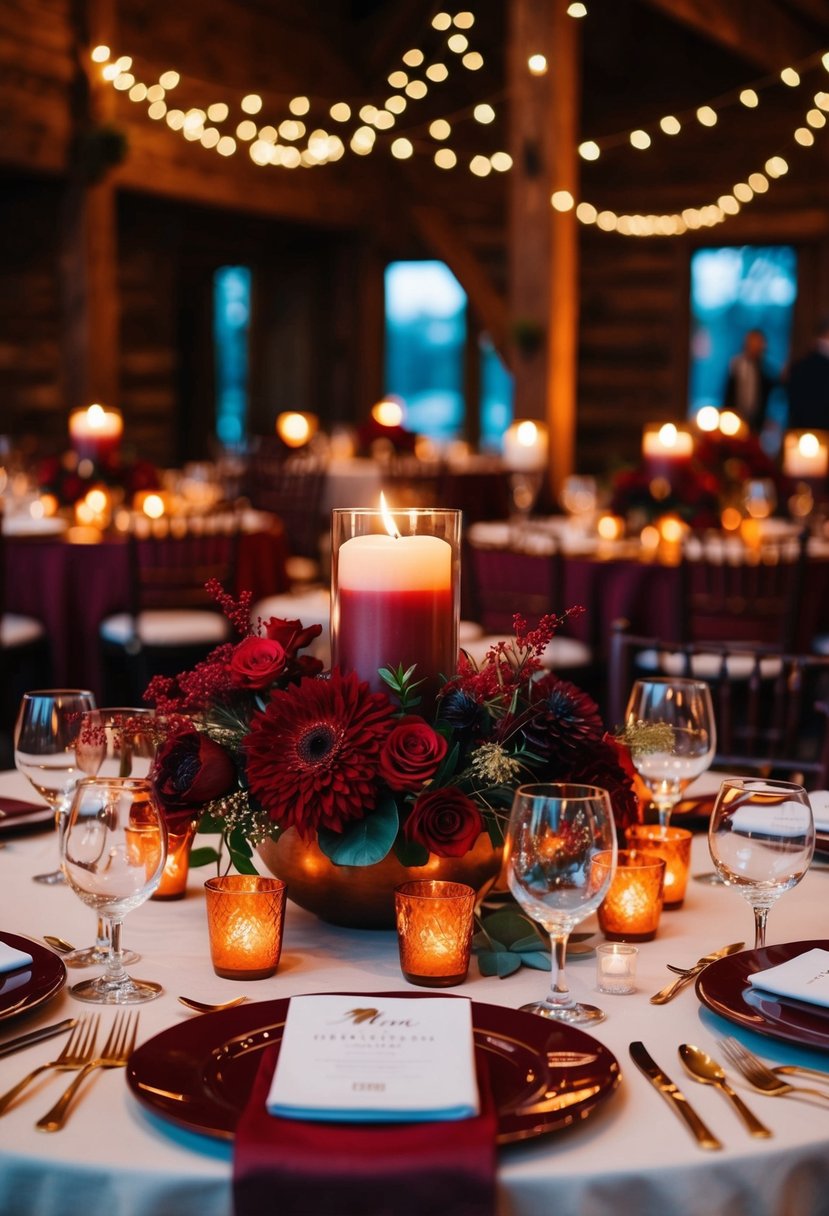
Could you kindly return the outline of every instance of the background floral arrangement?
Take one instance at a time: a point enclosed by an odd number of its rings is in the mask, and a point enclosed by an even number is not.
[[[626,516],[639,514],[645,522],[670,513],[677,515],[694,528],[719,527],[722,509],[727,505],[739,503],[746,481],[753,479],[764,479],[773,482],[779,503],[783,504],[793,488],[791,481],[782,474],[777,463],[766,454],[755,435],[747,431],[735,436],[728,436],[718,431],[697,434],[692,458],[678,467],[669,480],[655,477],[646,462],[616,474],[612,483],[610,508],[614,514]]]
[[[413,668],[380,671],[389,691],[372,692],[355,674],[334,669],[323,675],[319,661],[300,653],[322,628],[274,618],[249,628],[250,594],[235,600],[215,584],[210,588],[242,639],[218,647],[204,662],[174,678],[155,677],[145,694],[166,726],[167,736],[159,747],[154,772],[156,791],[169,816],[201,817],[201,830],[220,832],[235,867],[253,873],[252,848],[292,826],[305,841],[314,840],[334,864],[365,865],[380,861],[392,848],[405,866],[423,865],[431,854],[454,858],[469,852],[483,831],[500,846],[515,787],[522,783],[565,780],[599,785],[609,790],[620,828],[638,816],[632,771],[624,751],[604,729],[596,703],[576,686],[542,670],[540,658],[565,617],[547,616],[532,630],[516,615],[514,637],[494,645],[479,668],[461,652],[458,671],[443,685],[431,722],[419,713],[418,677]],[[218,851],[202,850],[197,861],[221,857]]]
[[[127,500],[140,491],[157,489],[160,485],[156,467],[149,462],[141,460],[125,461],[116,455],[101,463],[94,464],[89,460],[79,461],[76,453],[69,451],[60,456],[47,457],[40,461],[36,469],[36,477],[39,489],[55,495],[61,505],[70,506],[85,496],[93,486],[103,485],[122,491]]]

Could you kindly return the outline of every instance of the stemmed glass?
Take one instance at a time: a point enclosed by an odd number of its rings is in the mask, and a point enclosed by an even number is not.
[[[131,978],[125,970],[121,950],[121,926],[126,913],[146,901],[159,884],[165,862],[167,837],[164,816],[154,796],[152,783],[144,778],[90,778],[81,779],[76,788],[61,840],[64,871],[72,890],[110,923],[110,944],[105,975],[73,985],[70,991],[77,999],[102,1004],[132,1004],[151,1000],[162,992],[160,984]]]
[[[815,848],[815,826],[808,796],[803,786],[783,781],[748,778],[731,778],[723,782],[715,801],[708,832],[710,854],[717,870],[726,884],[736,886],[753,909],[755,924],[755,949],[764,948],[768,911],[781,895],[799,882],[809,868]]]
[[[711,766],[716,748],[716,730],[710,688],[704,681],[684,678],[646,678],[634,682],[625,713],[625,736],[634,766],[650,790],[660,826],[668,826],[672,810],[689,784]]]
[[[515,791],[506,839],[506,862],[509,887],[521,907],[550,934],[552,951],[551,988],[545,999],[520,1007],[526,1011],[573,1025],[602,1021],[606,1014],[597,1007],[576,1002],[566,984],[565,967],[567,940],[574,926],[598,908],[610,885],[615,867],[617,845],[612,809],[607,791],[594,786],[563,783],[523,785]],[[593,866],[593,857],[604,851],[611,851],[613,864],[605,869]]]
[[[94,695],[90,690],[74,689],[29,690],[22,698],[14,730],[14,751],[15,765],[55,812],[56,824],[60,827],[60,818],[75,785],[81,774],[78,770],[75,747],[83,713],[96,707]],[[62,870],[33,876],[36,881],[52,884],[65,881]]]
[[[148,778],[156,750],[156,740],[151,724],[155,717],[155,711],[148,708],[110,707],[90,710],[83,715],[75,749],[78,770],[88,776]],[[97,919],[95,945],[77,949],[61,956],[66,965],[77,967],[106,964],[109,953],[109,940],[105,919],[99,915]],[[135,951],[122,950],[122,962],[126,967],[141,960]]]

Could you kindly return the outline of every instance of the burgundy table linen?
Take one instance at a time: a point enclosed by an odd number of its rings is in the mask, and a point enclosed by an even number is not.
[[[73,544],[65,540],[9,538],[6,546],[7,610],[37,617],[46,628],[51,654],[53,687],[89,687],[100,699],[103,689],[103,674],[98,630],[105,617],[127,610],[129,603],[129,575],[128,546],[122,538],[108,538],[97,544]],[[288,554],[283,532],[277,530],[243,533],[240,538],[235,592],[251,590],[254,601],[286,590],[285,560]]]
[[[236,1128],[233,1179],[235,1216],[403,1216],[421,1216],[428,1212],[448,1212],[455,1216],[495,1216],[496,1114],[483,1055],[475,1054],[482,1113],[473,1118],[451,1121],[377,1124],[339,1123],[294,1120],[269,1115],[265,1104],[279,1052],[278,1043],[264,1051],[250,1098]]]

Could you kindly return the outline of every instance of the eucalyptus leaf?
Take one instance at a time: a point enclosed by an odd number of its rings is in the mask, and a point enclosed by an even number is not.
[[[537,933],[532,934],[512,942],[511,949],[516,952],[523,953],[544,952],[543,944]]]
[[[521,913],[509,908],[490,913],[482,922],[484,928],[490,936],[495,935],[504,942],[507,948],[514,949],[514,943],[528,936],[528,930],[533,931],[532,922],[528,921]],[[537,948],[541,940],[535,934]]]
[[[550,955],[541,951],[533,952],[521,952],[520,957],[521,963],[529,966],[535,969],[546,971],[551,971],[552,967]]]
[[[351,822],[341,834],[321,827],[318,832],[318,843],[321,850],[335,865],[363,866],[373,864],[383,859],[392,847],[398,832],[399,822],[397,807],[392,797],[388,796],[380,801],[373,812],[362,819]]]
[[[191,850],[189,858],[189,864],[191,868],[198,868],[213,863],[218,862],[220,855],[217,850],[209,846],[202,846]]]
[[[416,842],[410,842],[402,836],[398,836],[394,843],[395,854],[402,865],[408,868],[427,865],[429,858],[429,852],[426,847]]]
[[[496,976],[503,978],[515,973],[521,967],[521,957],[507,952],[484,951],[476,955],[481,976]]]

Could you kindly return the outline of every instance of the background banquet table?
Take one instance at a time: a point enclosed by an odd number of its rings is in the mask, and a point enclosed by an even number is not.
[[[8,611],[35,617],[43,622],[49,637],[53,687],[89,687],[101,698],[102,682],[99,624],[108,616],[128,609],[130,600],[130,575],[127,544],[122,536],[106,536],[97,544],[76,544],[62,537],[8,537],[6,544],[6,590]],[[251,589],[255,600],[287,589],[286,564],[288,553],[284,532],[276,518],[256,511],[248,527],[240,532],[235,590]]]
[[[687,966],[708,950],[751,935],[751,912],[736,892],[691,882],[684,909],[664,914],[657,940],[640,946],[638,992],[627,997],[596,994],[594,958],[574,959],[567,968],[576,994],[605,1006],[609,1018],[591,1032],[616,1055],[623,1075],[619,1087],[584,1123],[502,1150],[499,1159],[499,1216],[536,1216],[544,1210],[563,1216],[701,1216],[728,1211],[763,1216],[815,1216],[825,1212],[829,1181],[829,1109],[751,1094],[748,1101],[775,1133],[771,1141],[752,1140],[720,1094],[685,1077],[675,1050],[681,1041],[693,1042],[717,1055],[716,1038],[736,1028],[700,1007],[691,988],[665,1007],[650,1006],[648,996],[668,980],[667,961]],[[50,1080],[3,1116],[0,1140],[0,1210],[7,1216],[163,1216],[231,1216],[231,1145],[173,1126],[138,1103],[116,1070],[96,1074],[63,1132],[46,1136],[33,1125],[62,1089],[63,1078]],[[202,885],[206,871],[194,871],[184,901],[148,903],[127,917],[124,941],[143,955],[134,974],[163,982],[165,995],[141,1009],[139,1043],[192,1017],[175,999],[177,993],[215,1002],[245,993],[253,1001],[324,991],[415,991],[400,976],[394,933],[331,928],[289,903],[281,968],[271,979],[239,983],[215,977],[209,959]],[[0,855],[3,930],[36,938],[55,932],[80,945],[90,939],[94,915],[67,888],[36,885],[30,875],[54,865],[57,841],[49,831],[28,837],[9,837]],[[772,910],[769,943],[829,937],[829,873],[812,872]],[[702,1152],[629,1060],[627,1046],[640,1038],[726,1145],[721,1153]],[[474,961],[468,982],[453,991],[479,1002],[515,1007],[541,993],[549,977],[527,969],[506,980],[480,978]],[[29,1017],[1,1022],[2,1038],[88,1010],[64,991]],[[772,1060],[829,1068],[829,1057],[737,1030],[738,1037]],[[56,1039],[0,1060],[0,1093],[37,1064],[54,1058]],[[0,794],[27,797],[25,781],[15,773],[0,775]],[[709,868],[705,838],[694,839],[694,871]]]

